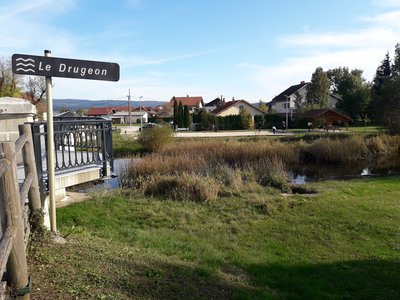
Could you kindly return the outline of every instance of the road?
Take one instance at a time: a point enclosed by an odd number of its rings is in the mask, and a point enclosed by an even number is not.
[[[183,131],[175,132],[174,136],[182,138],[203,137],[229,137],[252,136],[268,136],[273,135],[272,130],[264,129],[260,131],[259,130],[237,131],[217,131],[219,132],[205,131],[196,132],[186,131],[188,132]],[[121,134],[137,135],[138,133],[139,126],[117,126],[117,128],[121,129]],[[290,135],[294,133],[286,133],[281,131],[277,131],[275,135],[281,135],[279,136]]]

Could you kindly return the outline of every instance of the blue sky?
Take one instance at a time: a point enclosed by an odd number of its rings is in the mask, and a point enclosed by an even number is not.
[[[106,99],[125,99],[130,87],[133,101],[142,95],[143,99],[167,101],[173,96],[203,96],[207,103],[221,94],[227,98],[245,99],[251,102],[268,101],[288,86],[310,80],[312,72],[320,66],[326,69],[342,66],[363,69],[365,78],[371,81],[377,67],[387,51],[392,55],[395,44],[400,42],[400,0],[339,0],[335,1],[313,0],[294,1],[240,0],[35,0],[5,0],[0,7],[0,56],[7,57],[15,53],[42,55],[45,48],[51,50],[53,56],[70,58],[106,61],[119,63],[121,68],[121,79],[118,83],[83,80],[54,78],[53,98]]]

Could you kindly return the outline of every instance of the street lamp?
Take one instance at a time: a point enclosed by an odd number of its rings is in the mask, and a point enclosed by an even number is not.
[[[144,96],[139,96],[139,100],[140,110],[140,115],[141,129],[143,127],[142,122],[143,117],[142,114],[141,104],[141,100],[143,97]]]

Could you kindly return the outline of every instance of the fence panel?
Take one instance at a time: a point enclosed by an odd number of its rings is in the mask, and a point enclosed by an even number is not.
[[[28,276],[28,272],[26,254],[26,247],[29,236],[29,224],[25,208],[26,197],[28,196],[28,202],[29,206],[32,210],[41,209],[39,191],[37,187],[37,175],[35,167],[33,144],[30,125],[22,125],[20,128],[20,138],[15,142],[4,142],[0,143],[0,230],[0,276],[2,277],[7,268],[7,278],[11,286],[15,288],[14,294],[20,299],[30,299],[30,281]],[[21,150],[25,168],[25,179],[21,186],[21,191],[19,188],[17,172],[16,154]],[[1,289],[2,293],[4,293],[4,289]],[[3,282],[0,286],[4,286]]]

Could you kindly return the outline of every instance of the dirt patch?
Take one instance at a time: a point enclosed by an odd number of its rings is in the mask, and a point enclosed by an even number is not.
[[[84,201],[90,198],[90,196],[89,195],[85,193],[71,192],[67,191],[67,197],[56,204],[56,206],[57,208],[66,206],[73,203],[76,203]]]

